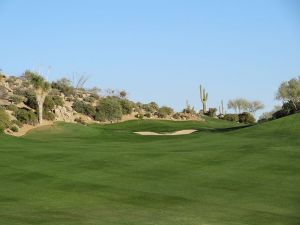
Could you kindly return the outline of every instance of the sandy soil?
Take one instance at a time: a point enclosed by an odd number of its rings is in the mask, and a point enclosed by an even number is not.
[[[39,124],[35,126],[24,124],[22,128],[20,128],[18,132],[12,132],[8,130],[4,131],[8,134],[14,136],[19,137],[24,135],[31,130],[36,128],[46,126],[53,125],[54,122],[52,121],[45,121],[44,119],[43,124]]]
[[[170,133],[159,133],[146,131],[142,132],[135,132],[133,133],[138,134],[144,136],[167,136],[182,135],[186,135],[191,134],[197,131],[198,130],[182,130],[178,131]]]

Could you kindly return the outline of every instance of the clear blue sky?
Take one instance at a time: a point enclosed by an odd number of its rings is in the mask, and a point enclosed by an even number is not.
[[[162,105],[169,105],[178,110],[184,108],[186,100],[200,109],[199,84],[203,84],[209,92],[208,107],[218,107],[221,99],[226,100],[237,97],[243,97],[254,100],[259,99],[266,104],[268,111],[277,103],[274,99],[275,93],[281,81],[300,75],[300,5],[298,0],[255,0],[243,1],[189,0],[185,1],[169,0],[134,1],[128,0],[90,1],[26,0],[0,0],[0,68],[9,74],[19,75],[26,69],[47,68],[48,64],[53,68],[49,76],[51,80],[64,76],[71,78],[74,72],[84,73],[90,76],[88,86],[98,86],[104,89],[109,88],[124,89],[128,91],[131,99],[144,102],[155,101]]]

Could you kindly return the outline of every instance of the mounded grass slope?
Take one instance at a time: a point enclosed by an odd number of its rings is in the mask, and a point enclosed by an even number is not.
[[[274,224],[295,225],[300,223],[300,114],[252,127],[241,127],[224,121],[212,120],[205,122],[134,121],[117,124],[101,126],[95,125],[87,127],[79,125],[59,123],[53,126],[34,130],[24,137],[16,138],[4,135],[0,136],[0,224],[11,225],[30,225],[34,224],[63,225],[75,224],[134,225],[205,225]],[[132,133],[135,131],[150,131],[161,132],[181,130],[182,129],[196,129],[200,131],[186,136],[139,136]]]

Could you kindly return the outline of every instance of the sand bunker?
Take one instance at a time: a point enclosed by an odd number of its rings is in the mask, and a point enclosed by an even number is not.
[[[144,136],[169,136],[182,135],[186,135],[191,134],[197,131],[198,130],[181,130],[179,131],[167,133],[159,133],[146,131],[144,132],[135,132],[133,133],[138,134]]]

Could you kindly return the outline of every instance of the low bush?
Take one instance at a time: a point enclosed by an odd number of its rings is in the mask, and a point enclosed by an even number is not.
[[[37,109],[38,107],[37,101],[35,95],[33,94],[28,94],[26,97],[26,101],[24,102],[25,104],[26,105],[31,108],[33,109]]]
[[[91,92],[90,97],[96,100],[99,100],[100,98],[100,96],[96,93],[92,93]]]
[[[75,120],[74,121],[80,124],[85,125],[86,125],[86,123],[80,116],[79,118],[75,118]]]
[[[94,98],[89,96],[84,98],[83,97],[83,101],[91,103],[93,103],[97,100]]]
[[[7,89],[3,86],[0,85],[0,99],[7,99],[8,97],[8,93]]]
[[[100,100],[97,107],[96,108],[96,112],[95,119],[98,121],[113,121],[120,120],[122,117],[122,108],[120,102],[116,99],[108,97]]]
[[[158,110],[157,115],[159,118],[166,118],[166,117],[171,115],[175,112],[174,111],[173,109],[169,107],[164,106],[162,107]]]
[[[73,106],[72,106],[75,111],[82,114],[86,115],[94,119],[96,114],[96,108],[91,105],[82,101],[78,100],[76,100],[73,104]]]
[[[18,132],[19,130],[20,129],[16,126],[13,126],[9,129],[14,132]]]
[[[16,113],[15,114],[15,118],[16,116],[17,120],[24,124],[36,125],[38,121],[37,115],[31,110],[23,109],[18,109]]]
[[[235,122],[239,122],[239,115],[237,114],[228,114],[224,115],[223,119],[229,121]]]
[[[64,101],[62,97],[55,95],[50,97],[52,98],[52,99],[56,107],[57,106],[64,106]]]
[[[139,119],[144,119],[144,115],[142,114],[136,114],[135,117]]]
[[[251,124],[255,123],[256,120],[253,115],[247,112],[242,112],[244,113],[239,114],[239,123]]]
[[[17,120],[13,120],[12,122],[11,120],[11,123],[16,125],[20,128],[24,127],[23,126],[23,123]]]
[[[151,114],[150,113],[146,113],[145,112],[144,117],[149,118],[151,118]]]
[[[55,114],[49,111],[43,111],[43,119],[51,121],[54,121],[55,119]]]
[[[53,81],[51,85],[53,89],[56,89],[63,93],[64,95],[70,97],[72,95],[74,95],[75,91],[74,87],[71,86],[71,81],[65,78],[63,78],[55,82],[54,83]]]
[[[126,99],[119,99],[120,104],[122,108],[122,114],[124,115],[128,115],[132,113],[133,112],[134,104],[130,101]]]
[[[0,107],[0,132],[1,132],[5,131],[3,130],[9,127],[10,125],[10,120],[9,116],[2,107],[1,109]]]
[[[180,113],[175,113],[172,117],[177,120],[180,119],[181,119],[181,117]]]
[[[296,109],[293,103],[291,102],[287,102],[285,103],[284,103],[281,110],[277,111],[272,115],[273,119],[276,119],[284,117],[290,115],[294,114],[300,111],[300,102],[296,103]]]
[[[16,105],[10,104],[12,105],[7,105],[6,107],[6,111],[7,110],[15,112],[19,109],[18,108]]]
[[[146,111],[144,112],[152,113],[156,112],[160,109],[159,108],[158,104],[154,102],[151,102],[147,104],[140,104],[140,106],[137,102],[137,106],[138,106],[143,109]]]
[[[24,101],[26,99],[24,97],[17,95],[13,95],[9,97],[9,101],[15,104],[18,104]]]
[[[44,111],[50,111],[54,109],[55,107],[55,102],[54,102],[52,97],[50,96],[46,96],[43,106]]]

